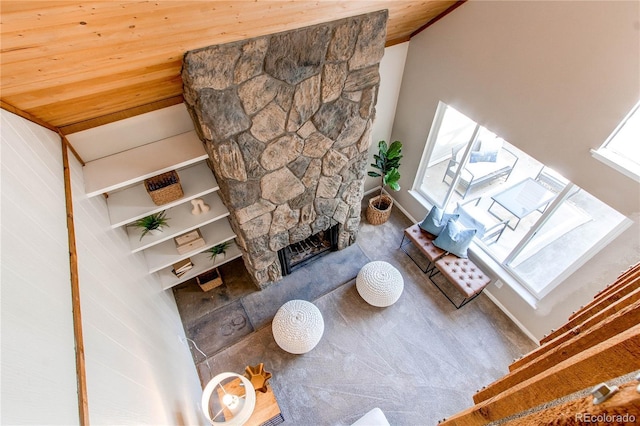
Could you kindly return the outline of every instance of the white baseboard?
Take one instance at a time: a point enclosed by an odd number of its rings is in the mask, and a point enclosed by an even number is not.
[[[483,293],[501,310],[514,322],[518,328],[538,346],[540,345],[539,339],[534,336],[513,314],[487,290],[485,289]]]
[[[367,191],[365,191],[363,195],[366,196],[371,194],[376,191],[379,191],[381,187],[379,186],[377,186]]]
[[[412,216],[401,204],[397,202],[397,200],[392,197],[391,197],[394,201],[394,205],[406,216],[414,223],[415,223],[419,222],[414,218]]]

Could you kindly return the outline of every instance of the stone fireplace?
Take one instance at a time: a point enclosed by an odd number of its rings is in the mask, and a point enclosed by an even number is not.
[[[343,249],[355,241],[358,230],[372,124],[379,83],[379,63],[384,53],[386,34],[387,10],[277,34],[186,52],[183,66],[184,98],[201,139],[205,143],[220,190],[220,196],[230,212],[230,220],[247,269],[257,285],[263,287],[282,278],[282,269],[277,253],[283,248],[335,227],[337,250]]]

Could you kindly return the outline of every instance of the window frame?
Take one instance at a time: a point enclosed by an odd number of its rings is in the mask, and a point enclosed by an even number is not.
[[[631,109],[630,111],[598,149],[591,149],[591,155],[598,160],[619,172],[640,183],[640,162],[632,161],[628,157],[617,152],[608,147],[615,139],[620,132],[625,126],[628,121],[637,114],[640,114],[640,100]]]
[[[470,254],[477,258],[496,274],[501,281],[507,284],[528,303],[533,307],[567,278],[593,257],[600,249],[610,243],[632,224],[628,217],[622,220],[604,236],[590,247],[586,252],[579,256],[552,280],[539,290],[535,290],[518,272],[515,267],[509,265],[527,246],[527,245],[542,228],[547,221],[566,200],[577,187],[574,183],[569,181],[521,240],[502,261],[481,241],[475,238],[469,248]],[[429,211],[434,204],[443,209],[449,205],[455,187],[463,168],[470,154],[473,143],[483,127],[478,122],[466,147],[458,169],[444,198],[441,205],[428,194],[421,189],[439,134],[447,108],[457,109],[439,100],[418,168],[411,189],[409,193],[422,205]]]

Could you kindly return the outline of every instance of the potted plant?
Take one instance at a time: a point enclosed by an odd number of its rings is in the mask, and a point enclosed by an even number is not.
[[[148,233],[155,235],[162,233],[164,227],[169,227],[168,222],[168,218],[166,218],[166,211],[161,211],[161,212],[152,214],[137,220],[131,225],[141,229],[142,229],[140,240]]]
[[[393,202],[393,199],[384,193],[385,185],[395,191],[400,190],[399,180],[400,176],[398,169],[400,165],[402,145],[401,141],[395,141],[388,146],[385,141],[380,141],[378,145],[379,151],[374,157],[375,162],[370,165],[379,171],[369,171],[368,175],[372,177],[381,177],[381,189],[379,195],[370,199],[366,214],[367,219],[371,224],[376,225],[386,222],[390,216]]]
[[[227,248],[231,245],[231,241],[226,241],[210,248],[205,251],[206,252],[210,254],[210,258],[214,263],[217,256],[223,254],[221,255],[225,255]]]

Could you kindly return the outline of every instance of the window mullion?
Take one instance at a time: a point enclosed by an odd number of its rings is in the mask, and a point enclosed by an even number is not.
[[[551,216],[568,197],[575,185],[569,182],[551,203],[541,216],[532,226],[526,234],[514,248],[506,257],[502,263],[510,270],[517,274],[514,269],[508,265],[514,260],[541,229]]]
[[[451,182],[451,184],[444,199],[442,206],[443,210],[447,208],[459,179],[463,170],[463,165],[465,165],[470,155],[470,153],[478,137],[481,127],[478,123],[476,125],[469,141],[466,147],[455,174]]]

